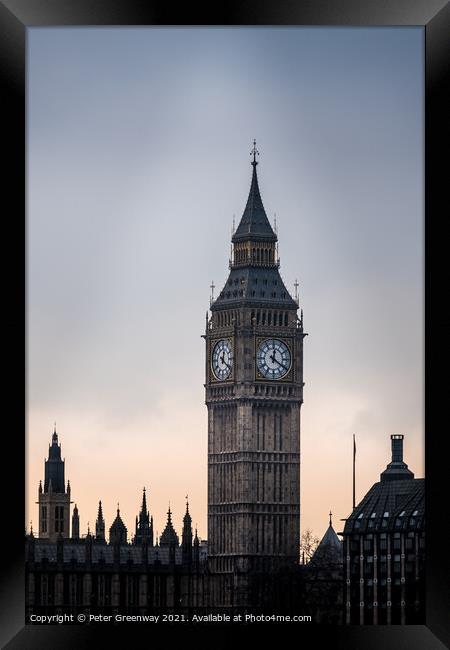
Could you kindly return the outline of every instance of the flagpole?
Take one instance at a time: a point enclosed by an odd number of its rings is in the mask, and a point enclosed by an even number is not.
[[[355,508],[355,465],[356,451],[355,434],[353,434],[353,511]]]

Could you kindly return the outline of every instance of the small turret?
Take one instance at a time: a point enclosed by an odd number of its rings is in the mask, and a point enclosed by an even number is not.
[[[162,547],[166,546],[171,547],[179,546],[179,540],[177,535],[173,527],[171,516],[171,510],[169,505],[167,522],[164,530],[160,537],[159,541],[159,545]]]
[[[75,539],[79,539],[79,515],[77,505],[76,503],[74,506],[72,517],[72,538]]]
[[[182,560],[183,564],[190,564],[192,561],[192,519],[189,513],[189,504],[186,500],[186,512],[183,519],[182,544]]]
[[[110,528],[109,534],[110,544],[118,545],[127,543],[127,529],[124,524],[120,516],[120,510],[118,504],[116,517]]]
[[[102,508],[102,504],[101,500],[99,501],[98,512],[95,527],[95,533],[96,541],[101,542],[105,542],[105,522],[103,516]]]
[[[139,517],[136,517],[136,532],[134,540],[134,544],[141,544],[145,543],[153,547],[153,521],[150,517],[147,507],[146,490],[144,486],[141,508],[139,513]]]
[[[193,555],[194,565],[198,566],[200,557],[199,548],[199,540],[197,532],[197,526],[195,529],[194,543],[193,546]]]

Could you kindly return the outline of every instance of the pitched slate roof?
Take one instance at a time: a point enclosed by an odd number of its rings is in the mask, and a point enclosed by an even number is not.
[[[381,481],[374,484],[346,521],[344,529],[344,534],[355,532],[363,533],[368,532],[380,532],[423,529],[425,516],[425,483],[424,479],[399,480]]]
[[[317,564],[340,564],[342,561],[342,544],[332,526],[330,523],[311,560],[312,563]]]
[[[296,309],[299,307],[286,288],[277,267],[262,267],[248,266],[244,267],[232,268],[225,285],[217,298],[211,306],[212,311],[244,302],[248,304],[292,309]]]
[[[250,238],[253,240],[263,239],[267,241],[276,241],[277,237],[272,228],[265,211],[262,201],[258,183],[256,168],[257,162],[252,161],[253,169],[251,185],[246,205],[240,222],[232,238],[232,242],[242,241]]]

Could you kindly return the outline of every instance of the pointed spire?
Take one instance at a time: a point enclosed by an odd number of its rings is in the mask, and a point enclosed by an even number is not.
[[[194,565],[198,566],[200,558],[200,549],[199,540],[197,532],[197,523],[195,529],[195,534],[193,544],[193,557]]]
[[[142,501],[141,512],[145,515],[147,515],[148,511],[147,510],[146,493],[146,489],[144,486],[143,491],[143,496]]]
[[[186,494],[186,512],[183,519],[182,544],[182,561],[184,564],[188,564],[192,562],[192,527],[191,523],[192,521],[191,517],[189,513],[189,506],[188,497]]]
[[[110,543],[121,544],[127,544],[127,529],[122,520],[120,516],[120,512],[119,503],[117,503],[117,514],[115,519],[109,530]]]
[[[79,514],[77,506],[77,504],[75,503],[72,515],[72,538],[75,539],[79,539]]]
[[[48,457],[45,461],[44,493],[48,493],[51,480],[53,493],[66,493],[66,487],[64,475],[64,461],[61,457],[61,447],[58,443],[58,435],[55,428],[49,448]]]
[[[186,495],[186,512],[184,518],[185,521],[187,517],[188,518],[191,519],[189,511],[189,508],[188,495]]]
[[[321,564],[326,565],[330,563],[333,564],[340,564],[342,561],[342,544],[333,528],[331,524],[331,512],[330,515],[330,524],[325,533],[322,539],[318,545],[311,559],[313,565]]]
[[[172,515],[169,501],[169,508],[167,514],[168,515],[167,520],[166,526],[162,534],[161,534],[159,542],[160,546],[178,546],[179,544],[178,536],[173,527],[172,520]]]
[[[101,500],[99,501],[97,517],[95,526],[96,536],[97,541],[105,541],[105,523],[103,515],[102,506]]]
[[[332,513],[330,509],[329,516],[329,525],[331,528],[332,524]]]
[[[249,239],[261,239],[271,242],[275,242],[277,238],[266,214],[262,201],[259,188],[256,167],[258,163],[255,156],[260,154],[256,148],[256,141],[254,140],[254,145],[251,154],[253,157],[252,165],[253,169],[251,185],[246,206],[240,222],[232,238],[233,242]]]

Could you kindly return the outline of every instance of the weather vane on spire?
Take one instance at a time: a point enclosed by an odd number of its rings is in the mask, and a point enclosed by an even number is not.
[[[256,148],[256,141],[254,138],[253,144],[253,148],[251,152],[250,151],[250,155],[253,155],[253,160],[252,165],[256,166],[258,164],[256,160],[256,155],[259,155],[259,151]]]

